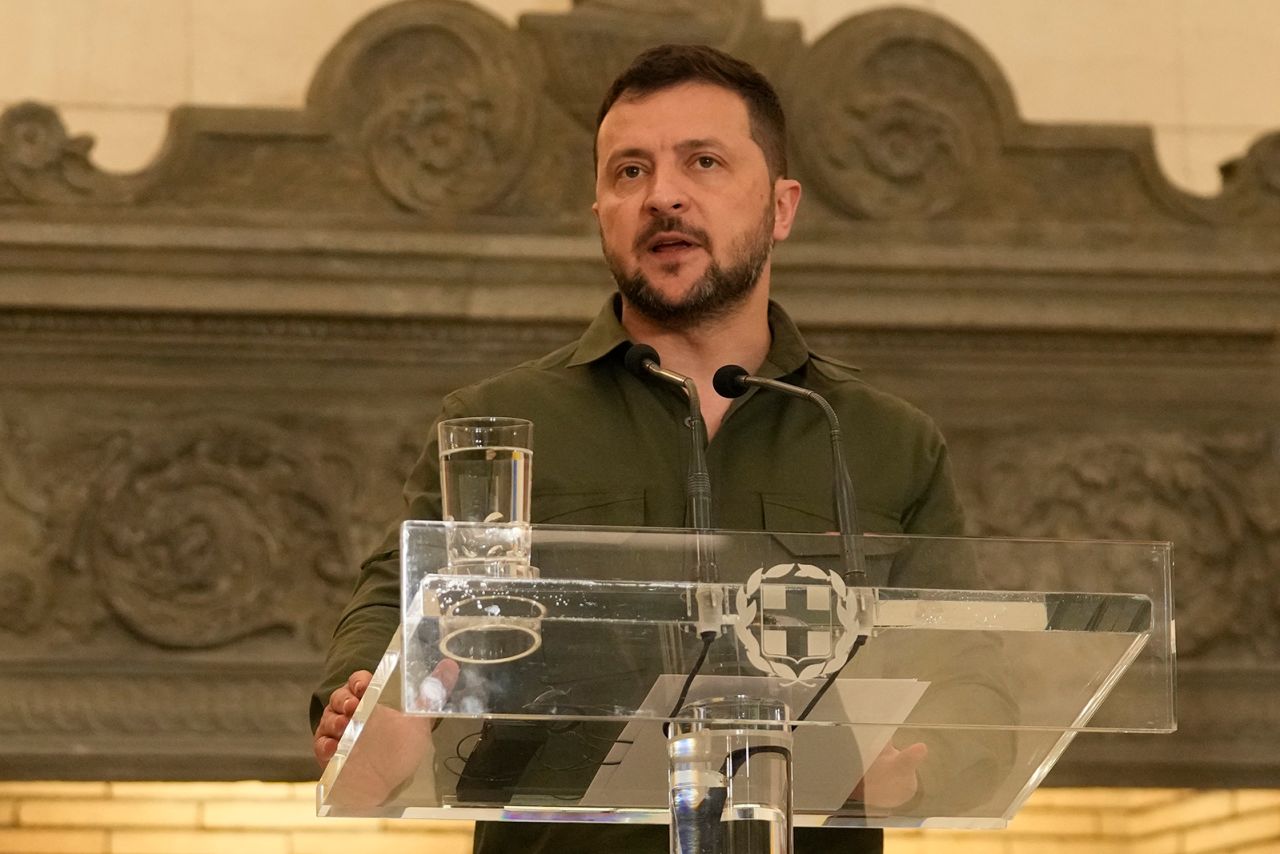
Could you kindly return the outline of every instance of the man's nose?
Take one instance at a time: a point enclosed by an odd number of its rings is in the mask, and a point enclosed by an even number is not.
[[[685,188],[671,170],[655,170],[650,185],[646,203],[647,208],[653,215],[664,215],[685,211],[689,202]]]

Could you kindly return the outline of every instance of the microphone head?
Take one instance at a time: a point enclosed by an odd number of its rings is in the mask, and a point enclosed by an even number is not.
[[[624,355],[624,365],[630,372],[642,376],[646,376],[645,361],[651,361],[656,365],[660,365],[660,357],[656,350],[649,345],[633,343]]]
[[[737,365],[729,364],[723,366],[716,371],[713,377],[713,387],[720,396],[730,399],[740,397],[748,391],[749,386],[744,379],[749,376],[749,371]]]

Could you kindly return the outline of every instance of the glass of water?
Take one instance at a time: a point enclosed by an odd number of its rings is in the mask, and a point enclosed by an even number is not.
[[[498,523],[528,523],[530,519],[530,494],[532,467],[532,422],[520,418],[484,416],[443,420],[438,424],[443,512],[445,521]]]
[[[734,695],[697,701],[686,705],[672,722],[668,740],[671,823],[671,851],[690,854],[789,854],[793,851],[792,757],[793,741],[788,707],[780,700]]]
[[[533,424],[528,420],[510,417],[483,416],[443,420],[438,424],[443,521],[456,523],[447,532],[447,573],[499,578],[532,578],[537,572],[529,563]],[[442,616],[441,651],[458,661],[477,663],[496,663],[522,657],[540,646],[540,617],[546,611],[538,602],[496,591],[480,600],[460,602],[453,606],[457,612]]]

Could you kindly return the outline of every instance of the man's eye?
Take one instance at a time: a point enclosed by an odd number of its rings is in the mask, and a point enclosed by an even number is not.
[[[697,158],[697,165],[703,169],[709,169],[713,168],[718,164],[714,157],[704,155]]]
[[[619,173],[623,178],[633,179],[639,177],[641,173],[641,168],[636,165],[628,165],[621,168]]]

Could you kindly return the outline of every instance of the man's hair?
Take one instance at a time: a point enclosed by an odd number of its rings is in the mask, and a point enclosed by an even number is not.
[[[767,79],[750,64],[706,45],[665,44],[643,51],[614,82],[606,94],[597,115],[596,126],[597,138],[601,122],[620,98],[643,96],[685,83],[701,82],[723,87],[741,96],[747,108],[752,140],[762,149],[771,178],[785,177],[787,173],[785,116],[778,95]]]

